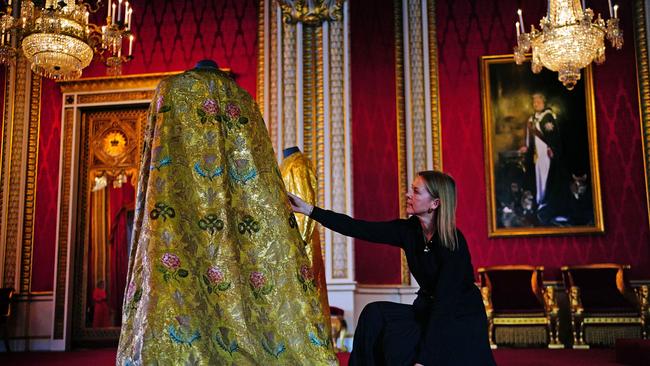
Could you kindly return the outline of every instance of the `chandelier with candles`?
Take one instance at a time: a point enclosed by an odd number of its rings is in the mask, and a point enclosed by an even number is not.
[[[545,67],[550,70],[558,72],[558,78],[567,89],[571,90],[580,78],[580,70],[588,65],[593,61],[599,64],[605,61],[605,49],[604,38],[606,37],[614,48],[621,49],[623,44],[623,31],[619,28],[618,5],[611,6],[611,0],[608,0],[610,18],[606,21],[601,18],[600,13],[595,20],[593,10],[585,7],[584,1],[574,0],[549,0],[548,4],[547,15],[540,20],[540,31],[531,24],[531,31],[526,34],[521,9],[517,11],[519,19],[516,23],[517,45],[514,49],[514,57],[517,64],[522,64],[526,59],[526,54],[532,49],[532,55],[531,68],[534,73],[539,73]]]
[[[96,54],[107,67],[107,75],[119,75],[123,64],[131,60],[132,56],[134,36],[131,31],[132,8],[127,0],[110,0],[106,9],[106,24],[101,26],[89,22],[90,14],[99,13],[102,8],[102,1],[98,0],[94,6],[81,0],[51,0],[15,1],[8,0],[6,10],[0,17],[0,63],[8,65],[14,63],[18,55],[21,51],[31,64],[31,69],[38,75],[57,80],[70,80],[79,78],[84,68],[88,66]],[[128,53],[122,46],[128,41]]]

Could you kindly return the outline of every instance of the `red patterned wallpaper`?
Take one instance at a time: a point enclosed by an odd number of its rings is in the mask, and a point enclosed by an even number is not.
[[[457,179],[459,192],[458,222],[468,239],[475,267],[502,264],[533,264],[546,266],[546,278],[559,278],[559,267],[565,264],[577,264],[601,262],[619,262],[632,264],[632,278],[650,278],[650,236],[647,214],[636,79],[632,7],[626,3],[619,10],[625,37],[624,48],[619,51],[607,50],[607,61],[602,65],[594,67],[596,114],[603,205],[606,234],[600,235],[487,239],[486,189],[485,185],[479,71],[479,56],[511,53],[515,43],[514,26],[517,10],[522,1],[510,0],[499,1],[481,0],[437,0],[437,33],[439,48],[439,71],[444,167]],[[546,10],[545,2],[526,2],[523,9],[525,24],[537,23]],[[591,5],[597,12],[605,13],[607,3]]]
[[[396,106],[395,75],[395,51],[393,13],[393,3],[388,1],[356,0],[350,2],[352,125],[352,138],[354,197],[354,217],[372,220],[387,220],[399,217],[399,207],[397,169]],[[355,240],[355,268],[356,280],[361,283],[400,283],[400,250],[384,245],[370,244],[360,240]]]
[[[49,79],[42,79],[41,105],[38,156],[35,216],[32,271],[32,291],[36,292],[43,291],[52,291],[54,274],[57,202],[59,175],[60,132],[61,126],[60,122],[62,109],[61,102],[62,94],[55,82]]]
[[[123,75],[185,70],[193,67],[198,60],[208,58],[215,60],[220,66],[231,68],[239,84],[255,97],[256,89],[258,0],[229,0],[213,1],[185,0],[181,1],[156,0],[143,2],[134,2],[133,29],[137,37],[134,46],[134,60],[123,68]],[[54,254],[56,235],[55,221],[41,220],[47,217],[56,217],[56,210],[58,183],[58,165],[60,138],[61,96],[59,87],[46,79],[43,84],[37,185],[36,220],[34,239],[34,256],[32,286],[33,291],[51,291],[53,286]],[[84,71],[83,77],[105,76],[105,67],[97,61]]]

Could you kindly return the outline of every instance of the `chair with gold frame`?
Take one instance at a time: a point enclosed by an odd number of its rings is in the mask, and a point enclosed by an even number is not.
[[[631,267],[627,265],[609,263],[561,267],[562,275],[570,306],[573,341],[573,348],[589,348],[589,345],[600,345],[613,346],[617,338],[647,338],[648,300],[648,286],[643,286],[633,289],[627,280],[627,272]]]
[[[9,343],[8,325],[9,319],[11,315],[11,307],[13,299],[14,292],[14,288],[0,288],[0,326],[3,330],[3,337],[6,353],[11,351]]]
[[[497,348],[497,344],[521,345],[544,344],[551,348],[565,348],[559,341],[558,333],[559,325],[558,308],[553,287],[543,287],[543,267],[527,265],[505,265],[499,266],[482,267],[478,269],[481,291],[486,310],[488,321],[488,332],[491,348]]]

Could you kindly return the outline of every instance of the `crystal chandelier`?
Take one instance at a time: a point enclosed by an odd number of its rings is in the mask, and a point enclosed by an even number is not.
[[[611,6],[611,0],[608,0],[610,17],[607,21],[603,20],[600,15],[594,20],[594,13],[592,9],[586,8],[583,0],[581,5],[580,0],[549,0],[548,5],[547,16],[540,20],[540,31],[531,24],[531,31],[526,34],[521,10],[518,11],[519,20],[516,24],[517,44],[514,48],[514,57],[517,64],[522,64],[526,59],[526,53],[532,49],[532,59],[531,68],[534,73],[539,73],[545,67],[550,70],[558,72],[558,78],[567,89],[571,90],[580,78],[580,70],[594,61],[599,64],[605,61],[605,46],[604,41],[605,35],[615,49],[622,49],[623,39],[622,31],[619,27],[618,6]]]
[[[102,6],[102,1],[98,0],[94,6],[83,1],[71,0],[38,0],[19,2],[9,0],[6,11],[0,18],[0,63],[8,65],[14,63],[18,53],[22,52],[31,64],[32,71],[41,76],[57,80],[70,80],[80,78],[83,69],[89,65],[96,53],[107,67],[107,75],[120,75],[122,64],[131,60],[134,36],[131,32],[131,19],[133,11],[128,1],[118,0],[110,0],[106,12],[106,25],[100,26],[89,23],[89,14],[98,13]],[[128,40],[129,45],[128,53],[122,51],[122,45]],[[18,12],[15,17],[11,14]]]

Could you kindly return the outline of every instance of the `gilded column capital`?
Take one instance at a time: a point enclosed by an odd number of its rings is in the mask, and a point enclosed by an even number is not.
[[[344,0],[277,0],[282,12],[282,17],[284,22],[290,24],[301,22],[306,25],[315,26],[319,26],[325,21],[342,20],[342,8]]]

